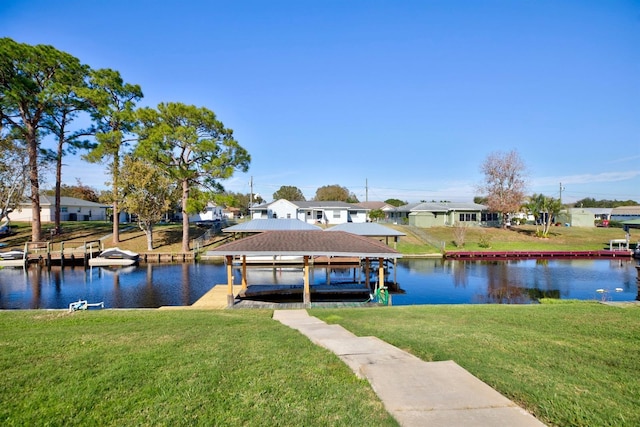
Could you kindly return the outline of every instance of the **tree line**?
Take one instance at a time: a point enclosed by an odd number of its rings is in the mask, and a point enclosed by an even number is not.
[[[125,82],[118,71],[111,69],[93,69],[75,57],[48,45],[30,45],[17,42],[9,38],[0,38],[0,220],[8,215],[26,195],[30,199],[32,211],[32,241],[42,240],[42,228],[40,212],[41,174],[46,167],[55,169],[55,228],[60,229],[60,195],[63,188],[62,179],[63,156],[81,151],[86,162],[107,164],[110,175],[110,190],[107,195],[113,214],[113,243],[119,243],[119,213],[123,208],[137,214],[141,228],[146,231],[151,249],[153,227],[172,201],[179,199],[183,221],[182,251],[189,251],[189,213],[199,212],[214,193],[222,192],[221,181],[230,177],[237,171],[247,172],[251,160],[248,152],[235,140],[232,129],[228,128],[207,108],[175,102],[161,103],[155,108],[136,108],[137,103],[144,97],[140,85]],[[56,141],[55,149],[43,149],[42,142],[47,135]],[[78,125],[82,116],[88,116],[90,123],[86,128]]]

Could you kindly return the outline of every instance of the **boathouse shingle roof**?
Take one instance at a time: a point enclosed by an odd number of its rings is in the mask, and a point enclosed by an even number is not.
[[[342,256],[367,258],[398,258],[403,257],[400,253],[384,244],[365,237],[341,231],[336,231],[329,233],[314,231],[267,231],[262,233],[224,244],[212,250],[207,251],[207,255],[230,256],[245,255],[249,256],[272,255],[325,256]]]

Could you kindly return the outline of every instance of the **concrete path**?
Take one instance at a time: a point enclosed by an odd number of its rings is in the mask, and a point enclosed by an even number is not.
[[[314,317],[309,316],[306,310],[275,310],[273,318],[303,333],[314,343],[335,352],[360,378],[367,379],[384,404],[386,408],[402,426],[507,426],[511,427],[526,426],[545,426],[533,416],[472,375],[453,361],[435,362],[426,362],[375,337],[358,337],[338,325],[329,325]]]

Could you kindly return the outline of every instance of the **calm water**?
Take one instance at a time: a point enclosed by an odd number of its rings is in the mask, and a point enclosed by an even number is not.
[[[529,260],[481,262],[477,261],[446,261],[438,259],[408,259],[398,261],[397,268],[391,269],[386,281],[398,283],[393,287],[392,297],[393,305],[427,304],[529,303],[542,296],[563,299],[629,301],[638,299],[636,260]],[[87,270],[81,267],[60,267],[5,268],[0,270],[0,309],[68,308],[70,303],[82,299],[90,303],[104,301],[106,308],[153,308],[162,306],[189,305],[196,301],[216,284],[226,283],[226,270],[223,264],[200,263],[196,264],[154,264],[116,269],[95,267]],[[264,269],[248,269],[249,284],[303,284],[302,269],[290,268]],[[311,284],[364,282],[363,276],[356,269],[330,270],[317,268],[312,273]],[[235,269],[235,284],[240,282],[240,271]],[[597,293],[596,289],[605,289],[605,293]]]

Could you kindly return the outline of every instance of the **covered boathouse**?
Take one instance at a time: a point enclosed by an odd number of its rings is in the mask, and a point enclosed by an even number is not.
[[[311,261],[317,257],[324,257],[338,261],[340,257],[357,258],[362,260],[368,265],[370,261],[377,261],[379,287],[384,285],[384,270],[385,260],[395,260],[402,257],[400,253],[380,242],[373,239],[342,231],[336,231],[329,233],[311,230],[301,231],[268,231],[225,244],[207,252],[207,256],[223,256],[226,262],[227,276],[227,306],[232,307],[235,301],[233,277],[233,257],[240,257],[242,261],[241,266],[242,272],[241,293],[248,289],[246,256],[302,256],[304,281],[303,286],[303,304],[309,307],[311,303],[311,294],[309,273]]]

